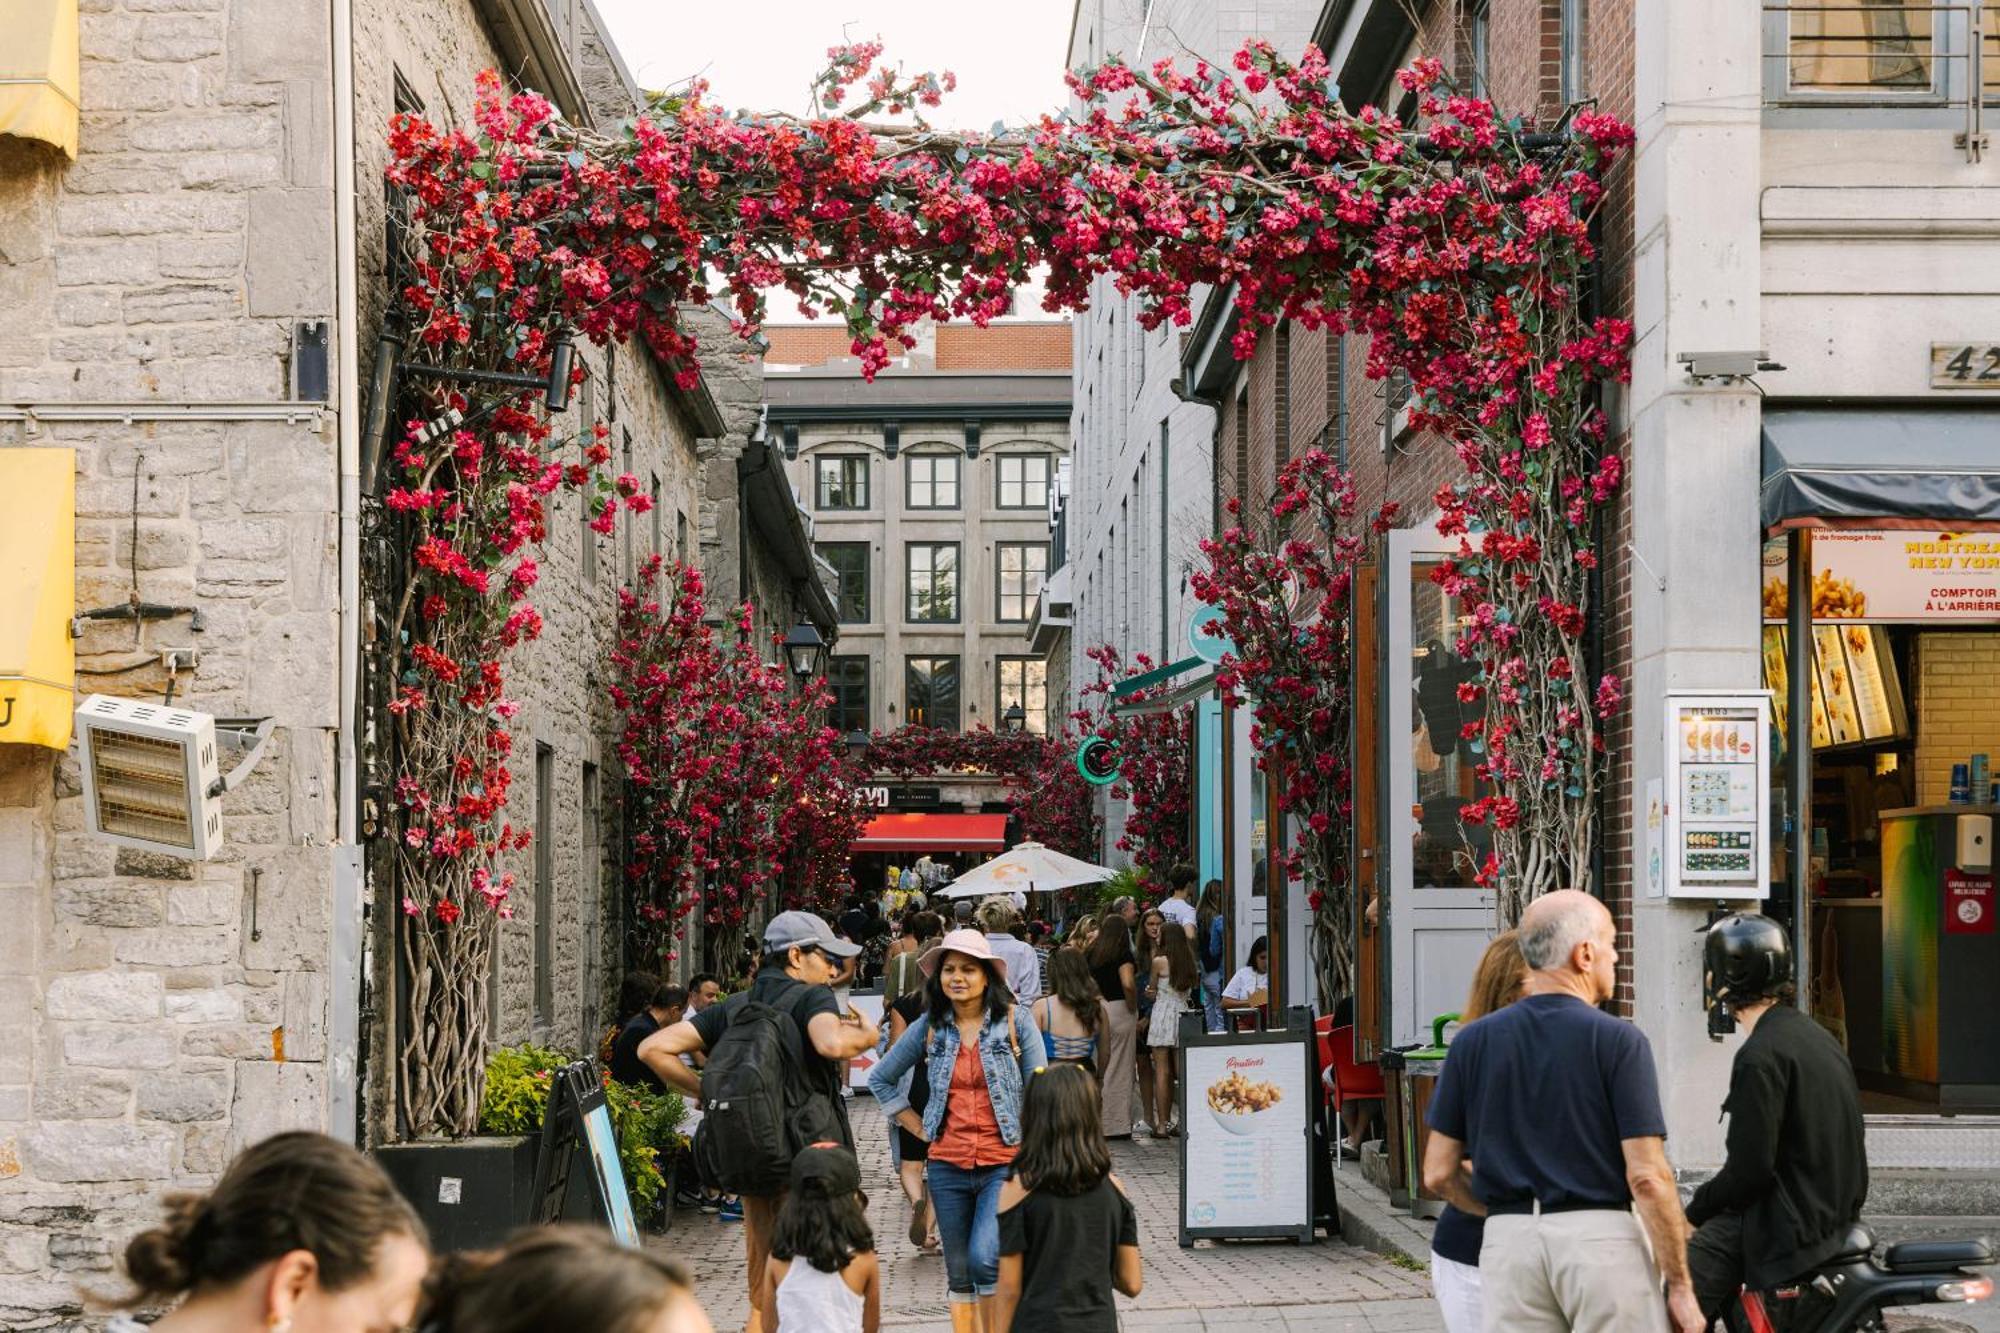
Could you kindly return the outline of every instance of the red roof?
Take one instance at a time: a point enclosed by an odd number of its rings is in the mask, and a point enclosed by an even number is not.
[[[897,813],[873,817],[853,846],[855,851],[888,852],[974,850],[1004,850],[1007,815],[993,814]]]

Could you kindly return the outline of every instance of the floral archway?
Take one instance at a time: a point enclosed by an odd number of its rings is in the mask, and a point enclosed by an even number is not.
[[[1480,99],[1449,92],[1434,61],[1399,76],[1421,105],[1421,124],[1343,107],[1316,50],[1293,63],[1254,43],[1227,67],[1111,64],[1071,79],[1083,113],[982,135],[935,129],[922,120],[950,79],[878,69],[879,46],[837,47],[817,87],[825,113],[810,118],[724,113],[701,88],[657,98],[629,128],[607,137],[560,123],[546,99],[483,79],[472,127],[446,130],[409,115],[392,123],[390,179],[409,200],[398,308],[409,363],[434,370],[547,377],[570,330],[600,342],[642,337],[685,385],[698,376],[701,349],[679,316],[691,305],[725,305],[752,335],[773,288],[845,323],[868,376],[919,320],[997,316],[1036,267],[1046,267],[1049,308],[1081,310],[1097,277],[1140,299],[1144,326],[1187,322],[1197,287],[1233,290],[1241,356],[1280,318],[1369,337],[1371,374],[1408,376],[1416,421],[1453,441],[1462,470],[1437,500],[1466,545],[1446,575],[1469,620],[1464,652],[1484,669],[1476,700],[1497,857],[1487,868],[1511,905],[1585,875],[1604,760],[1598,722],[1618,703],[1618,681],[1583,679],[1593,515],[1620,482],[1592,386],[1625,373],[1628,326],[1586,318],[1581,293],[1604,168],[1632,137],[1616,119],[1581,111],[1561,136],[1533,136]],[[509,650],[540,631],[532,599],[550,495],[582,490],[604,528],[646,503],[632,477],[607,477],[604,440],[562,438],[519,384],[417,379],[421,409],[396,448],[390,505],[409,516],[411,573],[393,639],[397,842],[402,944],[415,981],[398,1064],[403,1112],[411,1133],[467,1133],[475,1123],[486,1038],[477,1003],[509,888],[495,862],[527,839],[505,819],[512,712],[503,669]]]

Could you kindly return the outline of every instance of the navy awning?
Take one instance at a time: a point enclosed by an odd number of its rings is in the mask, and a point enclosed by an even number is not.
[[[1956,523],[2000,522],[2000,407],[1950,408],[1830,405],[1768,408],[1763,415],[1761,517],[1767,529],[1817,519],[1922,519]]]

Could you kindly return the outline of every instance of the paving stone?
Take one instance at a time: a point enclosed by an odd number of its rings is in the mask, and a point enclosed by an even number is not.
[[[1144,1266],[1143,1293],[1135,1300],[1117,1299],[1123,1328],[1147,1333],[1304,1333],[1430,1333],[1443,1327],[1429,1296],[1428,1278],[1334,1239],[1307,1246],[1286,1243],[1202,1242],[1187,1251],[1178,1248],[1178,1145],[1143,1141],[1112,1144],[1114,1170],[1136,1204]],[[883,1121],[871,1100],[859,1096],[851,1105],[863,1178],[884,1277],[882,1323],[886,1328],[949,1329],[942,1260],[918,1254],[907,1239],[907,1206],[890,1167]],[[703,1305],[718,1330],[741,1328],[746,1312],[742,1226],[684,1209],[667,1234],[648,1242],[691,1267]]]

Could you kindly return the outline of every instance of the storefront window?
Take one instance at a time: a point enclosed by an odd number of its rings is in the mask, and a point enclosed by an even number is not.
[[[1461,701],[1460,687],[1478,680],[1479,667],[1458,656],[1453,646],[1460,633],[1453,601],[1430,579],[1436,560],[1420,559],[1412,562],[1410,573],[1412,729],[1408,755],[1414,778],[1412,814],[1417,822],[1412,884],[1415,889],[1472,888],[1477,866],[1484,861],[1490,846],[1490,832],[1483,826],[1467,826],[1458,815],[1463,806],[1478,797],[1482,786],[1474,774],[1480,760],[1475,741],[1462,735],[1463,727],[1481,717],[1478,707]]]

